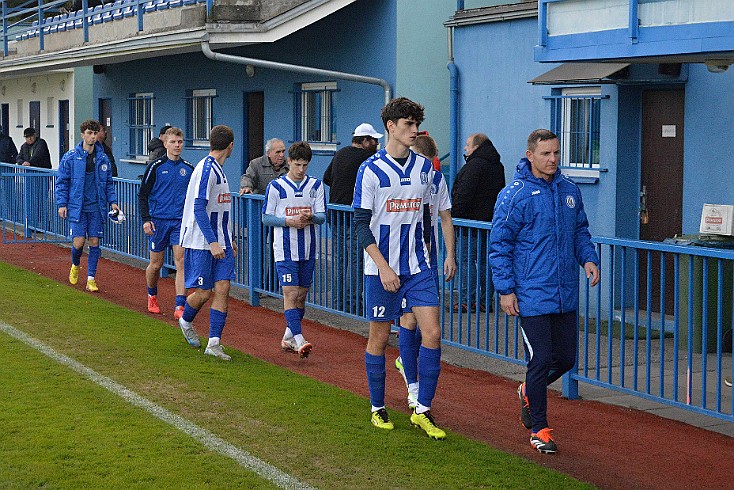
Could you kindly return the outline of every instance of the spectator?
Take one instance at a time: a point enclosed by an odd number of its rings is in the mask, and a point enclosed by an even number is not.
[[[337,309],[358,315],[362,314],[361,296],[362,288],[362,268],[363,256],[360,252],[353,228],[352,213],[342,211],[330,213],[330,222],[335,242],[336,275],[335,273],[336,286],[333,290],[333,304]],[[355,128],[350,146],[339,149],[334,155],[323,176],[323,182],[330,187],[329,203],[352,206],[355,184],[360,164],[376,153],[379,138],[384,136],[367,123],[362,123]]]
[[[166,131],[172,127],[170,125],[166,125],[161,128],[159,132],[159,136],[152,138],[148,144],[148,148],[149,156],[147,162],[148,164],[156,160],[165,155],[167,150],[164,145],[164,140]]]
[[[97,134],[97,141],[103,146],[104,152],[107,156],[112,166],[112,177],[118,177],[118,172],[115,159],[113,155],[111,147],[106,143],[107,133],[106,127],[100,123],[100,130]]]
[[[0,128],[0,162],[5,163],[16,163],[17,158],[18,154],[17,148],[11,137],[8,135]]]
[[[452,191],[452,217],[488,222],[492,221],[494,208],[498,193],[505,185],[504,168],[500,160],[500,156],[492,143],[485,134],[476,133],[469,136],[464,147],[466,163],[457,174]],[[492,307],[491,303],[493,294],[491,280],[486,264],[487,232],[462,227],[460,233],[459,277],[460,301],[462,311],[467,311],[470,304],[475,311],[486,311],[486,298],[490,298],[490,312]],[[477,291],[477,278],[480,284]],[[454,308],[458,311],[459,303]],[[489,293],[487,296],[487,286],[489,286]]]
[[[250,161],[245,173],[241,176],[240,183],[240,195],[245,194],[264,194],[267,186],[271,181],[287,173],[287,165],[285,165],[285,145],[283,141],[277,138],[272,138],[266,142],[266,154]]]
[[[49,169],[52,168],[49,151],[47,144],[44,139],[36,137],[36,130],[31,127],[24,129],[25,143],[22,145],[16,161],[17,165],[30,166]]]

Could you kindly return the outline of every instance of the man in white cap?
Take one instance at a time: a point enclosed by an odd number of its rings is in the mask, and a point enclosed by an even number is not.
[[[337,240],[335,257],[337,261],[335,277],[337,282],[334,292],[334,307],[353,314],[362,315],[361,302],[357,301],[362,291],[362,279],[361,268],[362,254],[358,252],[357,238],[353,233],[352,214],[345,211],[330,211],[329,220]],[[383,135],[375,130],[370,123],[362,123],[354,129],[351,145],[338,150],[324,173],[323,182],[330,187],[329,203],[351,206],[353,199],[358,169],[363,162],[376,153],[378,141]]]

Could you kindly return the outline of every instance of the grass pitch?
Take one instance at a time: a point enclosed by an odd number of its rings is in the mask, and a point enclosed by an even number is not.
[[[205,356],[185,346],[179,331],[168,324],[128,310],[37,275],[0,263],[0,319],[72,358],[308,484],[320,488],[589,488],[576,480],[451,432],[445,441],[432,441],[410,427],[407,414],[390,412],[397,429],[388,433],[372,428],[364,412],[367,401],[351,393],[233,351],[230,364]],[[271,488],[272,484],[138,408],[19,341],[0,332],[0,377],[3,381],[0,416],[4,434],[0,438],[0,487],[5,488]]]

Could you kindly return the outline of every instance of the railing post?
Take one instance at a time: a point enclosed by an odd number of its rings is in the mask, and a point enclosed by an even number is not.
[[[562,376],[562,396],[568,399],[573,400],[578,399],[579,396],[578,391],[578,380],[573,375],[578,373],[578,347],[577,348],[576,361],[571,369]],[[577,310],[575,320],[575,328],[578,333],[578,327],[579,319]],[[587,290],[589,286],[589,282],[587,278],[586,286]],[[575,343],[578,346],[578,338]]]
[[[38,0],[38,18],[39,40],[39,48],[41,52],[45,49],[44,36],[44,27],[43,22],[44,18],[43,13],[43,0]]]
[[[143,6],[144,0],[138,0],[137,7],[138,27],[138,31],[143,31],[143,20],[144,10]]]
[[[8,48],[8,43],[7,20],[7,4],[6,0],[2,0],[2,17],[3,27],[2,25],[3,31],[3,44],[4,56],[8,56],[9,53]]]
[[[261,246],[261,226],[258,209],[257,201],[253,199],[245,199],[246,205],[246,210],[248,234],[247,246],[248,248],[248,268],[250,272],[250,278],[248,287],[251,305],[256,306],[260,305],[259,292],[254,289],[262,287],[262,275],[263,253]]]
[[[88,0],[82,0],[83,24],[83,30],[84,42],[89,42],[88,22],[89,20],[87,15],[88,13]]]

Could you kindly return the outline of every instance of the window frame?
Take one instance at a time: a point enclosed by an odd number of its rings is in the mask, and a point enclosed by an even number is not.
[[[312,149],[316,151],[335,151],[338,144],[336,132],[337,121],[336,116],[336,101],[335,94],[338,90],[336,81],[329,82],[308,82],[297,85],[296,98],[297,113],[295,119],[297,126],[294,139],[308,142]],[[318,107],[318,112],[315,112],[316,106],[313,102],[312,98],[315,94],[319,94]],[[314,131],[319,131],[319,139],[312,138]],[[318,127],[313,123],[318,119]]]
[[[217,96],[217,89],[193,89],[188,91],[186,98],[187,100],[187,129],[185,141],[192,147],[199,148],[209,148],[209,137],[211,130],[214,126],[214,100]],[[200,109],[197,105],[197,101],[203,101],[204,105],[203,110],[203,115],[199,113]],[[204,125],[200,127],[200,119],[202,116]],[[203,133],[197,130],[203,128]]]
[[[154,93],[150,92],[131,93],[128,99],[129,105],[129,137],[128,156],[138,160],[147,160],[148,156],[147,147],[148,142],[153,138],[155,129],[154,108]],[[142,101],[144,104],[142,115],[142,119],[138,117],[138,109],[137,104]],[[136,147],[138,142],[142,144],[141,148]],[[137,138],[142,137],[142,139]]]
[[[559,137],[561,144],[561,159],[560,166],[564,168],[597,170],[601,168],[600,155],[601,133],[600,121],[601,103],[602,97],[601,86],[578,87],[566,88],[561,90],[560,107],[555,108],[560,112],[558,119],[558,126],[554,130]],[[579,136],[583,139],[580,145],[583,149],[581,153],[572,150],[572,146],[579,146],[578,142],[574,143],[571,139]],[[574,116],[580,119],[583,129],[579,132],[578,123],[574,124]],[[573,105],[583,102],[581,114],[575,113],[579,109]],[[585,155],[580,159],[571,157],[580,154]]]

